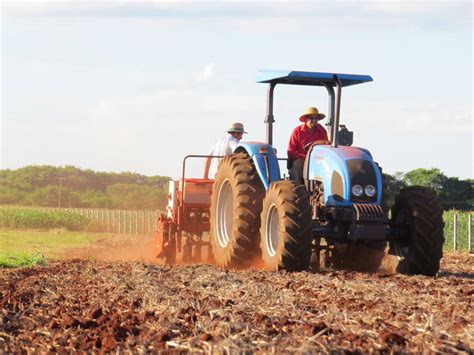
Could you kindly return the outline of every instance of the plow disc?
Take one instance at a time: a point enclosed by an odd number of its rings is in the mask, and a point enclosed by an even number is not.
[[[159,220],[159,229],[155,232],[155,236],[153,246],[153,252],[155,257],[164,260],[168,264],[174,264],[176,260],[176,237],[174,229],[172,224],[168,220],[165,216],[161,216]]]
[[[177,260],[182,263],[189,263],[212,262],[212,253],[210,243],[207,241],[202,240],[202,236],[195,235],[178,231],[176,225],[170,219],[163,215],[159,219],[159,227],[155,234],[153,245],[153,255],[157,258],[162,260],[168,265],[176,264]]]

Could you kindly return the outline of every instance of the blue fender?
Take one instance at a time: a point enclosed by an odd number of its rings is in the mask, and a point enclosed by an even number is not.
[[[363,148],[343,146],[335,148],[328,145],[317,145],[312,148],[308,154],[305,162],[308,179],[322,182],[324,186],[324,198],[326,206],[348,206],[352,205],[351,196],[351,178],[348,163],[351,160],[366,161],[367,166],[372,166],[376,181],[377,189],[375,203],[381,204],[382,198],[382,177],[379,169],[373,160],[369,151]],[[340,184],[333,184],[335,178],[342,183],[342,195]],[[339,186],[339,194],[334,191],[336,185]]]
[[[246,152],[252,159],[261,180],[266,190],[267,190],[272,182],[281,180],[280,170],[275,150],[272,146],[266,143],[256,142],[240,142],[233,152]]]

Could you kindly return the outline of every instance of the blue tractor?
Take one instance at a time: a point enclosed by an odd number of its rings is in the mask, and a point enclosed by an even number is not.
[[[422,187],[410,187],[400,191],[392,208],[390,219],[388,206],[384,206],[384,189],[381,169],[367,149],[352,146],[352,133],[339,123],[342,87],[373,81],[369,75],[362,75],[293,71],[264,71],[258,72],[257,82],[268,84],[266,118],[265,116],[267,142],[241,142],[232,155],[222,158],[213,185],[210,208],[210,229],[212,252],[217,265],[224,268],[244,268],[261,263],[266,270],[304,270],[310,268],[318,270],[320,263],[337,267],[374,271],[380,266],[387,246],[390,253],[399,257],[398,272],[412,274],[437,275],[444,243],[442,212],[438,197],[432,190]],[[328,129],[331,144],[309,146],[304,165],[304,183],[282,178],[277,155],[272,145],[273,137],[272,130],[274,121],[273,108],[274,90],[277,84],[315,86],[324,87],[329,94]]]

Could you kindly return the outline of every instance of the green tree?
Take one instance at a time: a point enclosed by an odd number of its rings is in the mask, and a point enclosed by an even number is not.
[[[403,180],[403,173],[397,172],[393,175],[383,173],[384,194],[384,198],[386,205],[390,208],[395,203],[395,198],[398,194],[402,188],[406,187],[406,186]]]
[[[14,188],[10,188],[6,186],[2,185],[0,185],[0,204],[21,204],[26,194],[26,193],[18,189]]]
[[[408,186],[418,185],[428,187],[436,191],[441,201],[441,203],[444,209],[473,209],[473,198],[472,194],[473,188],[473,180],[461,180],[456,177],[448,177],[442,173],[439,169],[434,168],[430,169],[425,169],[419,168],[406,173],[403,178],[403,182]]]
[[[456,177],[448,177],[444,183],[440,196],[442,201],[443,208],[446,209],[471,210],[474,208],[473,203],[473,198],[472,194],[474,182],[474,180],[461,180]]]
[[[60,203],[60,207],[77,207],[80,201],[79,194],[68,188],[61,188],[61,195],[59,192],[59,186],[48,186],[36,189],[34,192],[25,196],[24,203],[27,205],[39,206],[48,207],[58,207]]]
[[[61,180],[61,206],[82,207],[113,208],[112,196],[107,193],[107,187],[118,184],[133,185],[145,189],[135,189],[135,195],[136,201],[145,201],[145,205],[139,206],[137,202],[129,203],[117,202],[120,206],[127,205],[133,205],[139,208],[149,208],[149,206],[162,206],[166,198],[164,191],[170,178],[161,176],[147,176],[131,172],[118,173],[100,172],[80,169],[73,166],[57,167],[44,165],[46,166],[28,166],[15,170],[0,170],[0,204],[24,204],[42,206],[57,206],[59,197],[59,184]],[[148,192],[140,194],[136,191],[146,190]],[[132,189],[128,189],[126,194],[130,194]],[[142,196],[150,196],[146,198]]]
[[[80,207],[95,208],[106,208],[108,209],[113,208],[112,200],[111,196],[105,192],[89,189],[80,193]]]
[[[129,184],[115,184],[110,186],[106,190],[107,194],[111,197],[113,207],[121,209],[154,209],[163,208],[166,195],[162,189],[145,186],[140,186]]]
[[[447,179],[447,176],[443,174],[440,170],[436,168],[428,169],[419,168],[410,171],[405,174],[403,178],[403,182],[408,186],[423,186],[431,188],[435,191],[440,195],[442,191],[444,185]]]

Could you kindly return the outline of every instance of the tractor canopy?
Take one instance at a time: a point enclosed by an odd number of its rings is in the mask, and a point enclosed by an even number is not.
[[[336,87],[336,77],[340,80],[342,87],[354,85],[363,83],[373,81],[372,77],[368,75],[347,74],[335,73],[312,72],[277,70],[259,70],[257,73],[257,83],[284,84],[318,86],[327,86]]]

